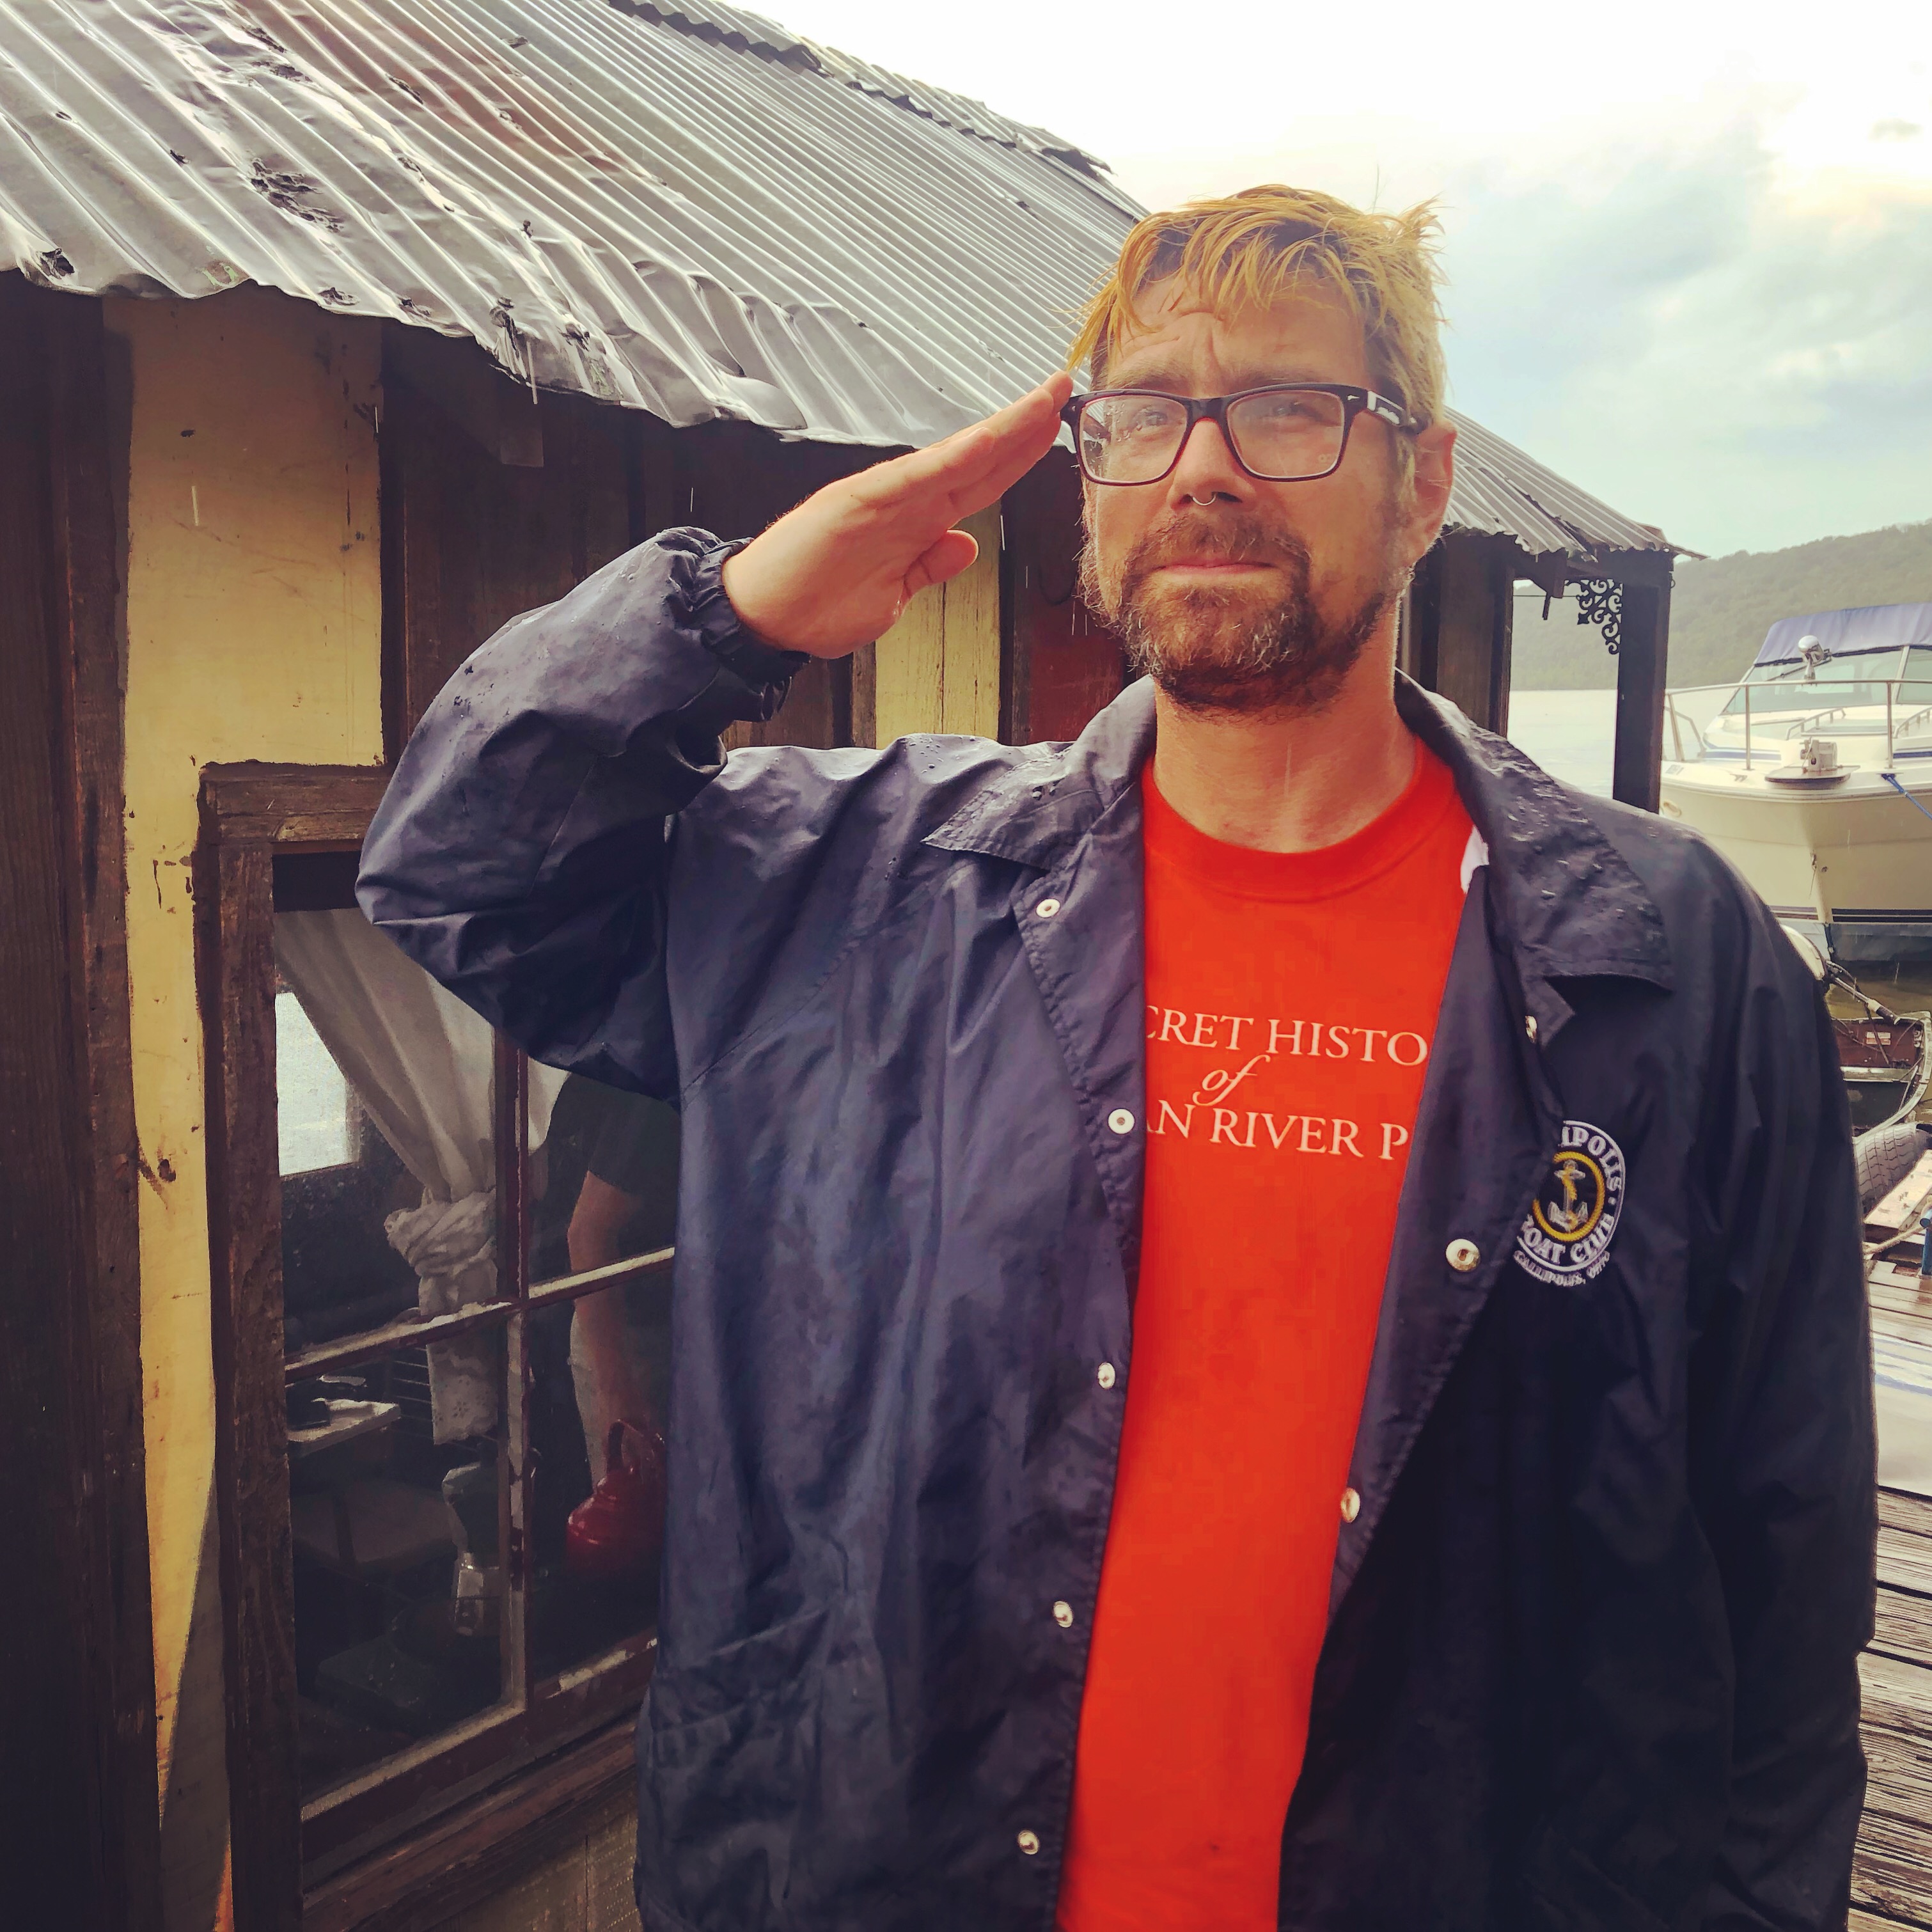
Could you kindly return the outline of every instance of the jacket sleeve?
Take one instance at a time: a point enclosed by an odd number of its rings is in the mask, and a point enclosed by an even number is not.
[[[720,733],[732,721],[769,718],[804,658],[768,649],[740,630],[720,582],[723,561],[736,548],[697,530],[673,530],[616,560],[554,604],[517,618],[473,653],[433,702],[407,746],[364,842],[357,895],[365,914],[421,966],[540,1061],[625,1088],[674,1098],[678,1080],[664,986],[669,823],[722,769]]]
[[[1706,1125],[1712,1242],[1703,1334],[1694,1354],[1692,1460],[1701,1513],[1724,1579],[1735,1670],[1730,1808],[1705,1922],[1706,1932],[1822,1932],[1846,1923],[1852,1855],[1865,1790],[1857,1657],[1873,1632],[1875,1550],[1875,1450],[1870,1350],[1851,1134],[1835,1046],[1821,994],[1764,909],[1750,901],[1735,1030],[1718,1052]]]

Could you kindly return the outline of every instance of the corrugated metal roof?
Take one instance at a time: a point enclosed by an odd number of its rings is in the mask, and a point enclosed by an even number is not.
[[[72,291],[196,297],[252,280],[325,306],[473,337],[520,379],[648,410],[678,427],[728,416],[814,440],[919,446],[979,418],[1059,364],[1079,304],[1142,211],[1090,154],[961,97],[876,68],[718,0],[0,0],[0,264]],[[1532,555],[1666,547],[1660,539],[1462,417],[1453,525],[1511,534]]]
[[[1658,529],[1629,519],[1458,411],[1449,409],[1444,414],[1456,427],[1456,472],[1448,520],[1451,527],[1511,536],[1531,556],[1558,554],[1577,561],[1600,550],[1669,550],[1675,548]]]
[[[1078,304],[1138,211],[1069,143],[800,40],[756,16],[695,1],[673,13],[629,0],[0,0],[0,260],[69,290],[194,296],[250,280],[340,310],[398,318],[476,338],[522,377],[646,410],[677,425],[730,416],[820,440],[920,444],[978,418],[1058,364]]]

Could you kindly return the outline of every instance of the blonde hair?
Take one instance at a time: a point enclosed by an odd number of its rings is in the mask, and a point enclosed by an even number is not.
[[[1444,380],[1435,246],[1439,229],[1432,202],[1424,202],[1400,214],[1364,211],[1319,191],[1270,184],[1147,216],[1128,235],[1114,271],[1087,303],[1068,366],[1090,362],[1096,387],[1104,382],[1106,365],[1130,330],[1142,325],[1137,301],[1152,284],[1175,276],[1216,312],[1230,314],[1268,308],[1316,284],[1342,298],[1361,324],[1374,387],[1406,409],[1420,428],[1433,422],[1442,411]]]

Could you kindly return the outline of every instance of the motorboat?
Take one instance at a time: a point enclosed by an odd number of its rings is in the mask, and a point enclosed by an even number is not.
[[[1772,624],[1752,666],[1735,682],[1672,689],[1666,697],[1660,808],[1702,832],[1731,860],[1780,918],[1815,934],[1838,960],[1868,962],[1932,956],[1932,602],[1861,608],[1787,617]]]

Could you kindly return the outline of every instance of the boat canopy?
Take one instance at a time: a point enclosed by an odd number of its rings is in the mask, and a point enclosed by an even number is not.
[[[1916,648],[1932,652],[1932,602],[1852,608],[1782,618],[1772,625],[1748,675],[1753,680],[1804,665],[1799,650],[1801,639],[1814,636],[1834,660],[1900,654],[1900,675],[1904,675],[1904,652]]]

